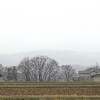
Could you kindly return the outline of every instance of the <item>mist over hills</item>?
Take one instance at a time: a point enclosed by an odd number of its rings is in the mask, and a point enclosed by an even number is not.
[[[25,57],[29,57],[42,56],[47,56],[51,58],[56,60],[59,64],[59,65],[70,64],[77,70],[82,70],[86,68],[91,65],[95,65],[97,61],[98,64],[100,64],[100,53],[98,52],[84,52],[68,51],[63,51],[47,50],[34,50],[32,51],[27,52],[23,52],[12,54],[0,54],[0,63],[4,66],[9,66],[7,67],[11,66],[15,65],[15,66],[19,64],[21,60]]]

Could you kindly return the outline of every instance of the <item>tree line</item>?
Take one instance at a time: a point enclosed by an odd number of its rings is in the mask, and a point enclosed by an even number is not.
[[[75,70],[76,69],[73,69],[71,65],[65,65],[59,66],[58,62],[53,59],[50,58],[45,56],[39,56],[31,58],[27,57],[23,59],[22,60],[19,64],[18,66],[5,67],[1,65],[0,66],[0,72],[4,81],[8,81],[23,82],[55,82],[64,81],[62,82],[67,81],[75,81],[77,78],[77,74]]]

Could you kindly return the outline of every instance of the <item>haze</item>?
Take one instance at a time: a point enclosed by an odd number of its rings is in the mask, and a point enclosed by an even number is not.
[[[99,52],[100,50],[100,0],[0,0],[0,52],[1,54],[10,53],[21,52],[33,50],[46,50],[44,49],[51,50],[67,50],[78,51]]]

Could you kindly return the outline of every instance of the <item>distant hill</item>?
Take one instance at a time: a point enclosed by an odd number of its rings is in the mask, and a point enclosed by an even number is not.
[[[98,64],[100,64],[100,53],[88,52],[83,52],[67,51],[61,51],[45,50],[34,50],[32,51],[26,52],[22,52],[14,54],[1,54],[0,57],[0,62],[3,66],[7,66],[18,65],[23,58],[26,57],[30,57],[41,56],[41,55],[50,57],[50,58],[54,59],[61,65],[65,64],[69,64],[73,65],[74,68],[78,70],[81,70],[86,68],[86,66],[93,65],[95,65],[97,61]]]

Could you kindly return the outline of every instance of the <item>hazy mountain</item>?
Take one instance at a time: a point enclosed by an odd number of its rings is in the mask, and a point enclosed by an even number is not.
[[[73,65],[74,68],[78,70],[80,70],[84,69],[88,66],[91,65],[95,65],[97,61],[98,65],[100,62],[100,53],[88,52],[83,52],[67,51],[54,51],[50,50],[52,51],[48,50],[33,50],[35,51],[24,52],[13,54],[1,54],[0,57],[0,62],[3,66],[7,66],[18,65],[23,58],[26,57],[32,57],[39,56],[44,55],[42,56],[47,56],[54,59],[58,62],[59,62],[60,65],[66,64],[70,64]]]

